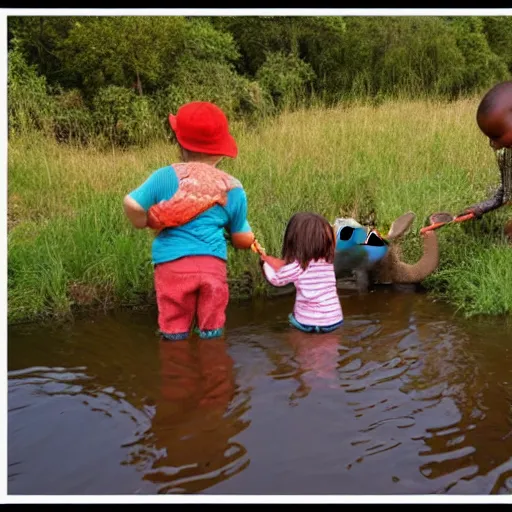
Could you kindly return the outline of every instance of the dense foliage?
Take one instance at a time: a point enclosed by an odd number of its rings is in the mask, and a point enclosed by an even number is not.
[[[512,70],[512,17],[229,17],[121,16],[45,16],[8,17],[9,59],[8,82],[9,123],[10,133],[33,129],[43,130],[61,141],[102,141],[113,145],[144,144],[153,139],[168,135],[167,114],[189,100],[206,100],[215,102],[225,110],[231,119],[252,122],[285,109],[319,102],[328,105],[363,97],[379,102],[388,97],[405,96],[413,98],[433,96],[450,100],[479,92],[497,81],[510,78]]]

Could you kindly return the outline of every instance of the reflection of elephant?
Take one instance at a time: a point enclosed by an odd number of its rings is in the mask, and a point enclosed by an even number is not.
[[[353,219],[337,218],[333,225],[337,240],[334,266],[340,288],[346,287],[346,282],[341,279],[345,277],[355,276],[357,288],[362,291],[367,289],[372,283],[387,284],[413,284],[421,282],[437,268],[439,260],[438,243],[436,235],[433,231],[426,233],[423,239],[423,255],[415,264],[409,264],[402,261],[401,249],[398,240],[409,228],[415,216],[411,211],[403,215],[394,221],[385,239],[375,229],[367,233],[366,229]]]

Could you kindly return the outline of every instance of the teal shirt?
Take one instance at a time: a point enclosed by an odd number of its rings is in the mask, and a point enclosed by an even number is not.
[[[184,225],[162,230],[154,240],[152,246],[152,263],[156,264],[174,260],[185,256],[208,255],[227,260],[227,244],[224,234],[225,228],[232,234],[252,231],[247,219],[247,201],[246,194],[243,188],[234,188],[227,193],[227,202],[225,206],[215,205]],[[167,166],[154,171],[141,186],[131,192],[129,196],[134,200],[146,211],[152,206],[163,200],[168,200],[177,192],[179,182],[173,167]]]

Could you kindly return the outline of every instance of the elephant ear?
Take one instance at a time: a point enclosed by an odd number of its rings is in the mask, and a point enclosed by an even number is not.
[[[407,212],[395,220],[392,224],[388,233],[387,238],[390,240],[395,239],[403,235],[409,229],[415,218],[415,214],[412,212]]]

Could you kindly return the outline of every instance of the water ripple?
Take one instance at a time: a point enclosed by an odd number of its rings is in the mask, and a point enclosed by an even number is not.
[[[35,357],[22,349],[23,337],[17,339],[16,356],[10,355],[11,364],[19,366],[8,372],[9,438],[9,493],[132,493],[363,494],[512,494],[512,366],[511,333],[494,325],[492,331],[471,320],[458,321],[445,311],[416,294],[373,293],[354,299],[345,297],[346,324],[337,332],[324,335],[308,335],[288,328],[286,318],[291,301],[263,303],[257,311],[246,305],[230,317],[241,315],[223,342],[157,344],[152,320],[146,331],[138,324],[131,336],[129,318],[118,324],[86,326],[85,334],[56,343],[51,336],[44,340],[54,355]],[[127,334],[120,342],[115,335],[119,330]]]

